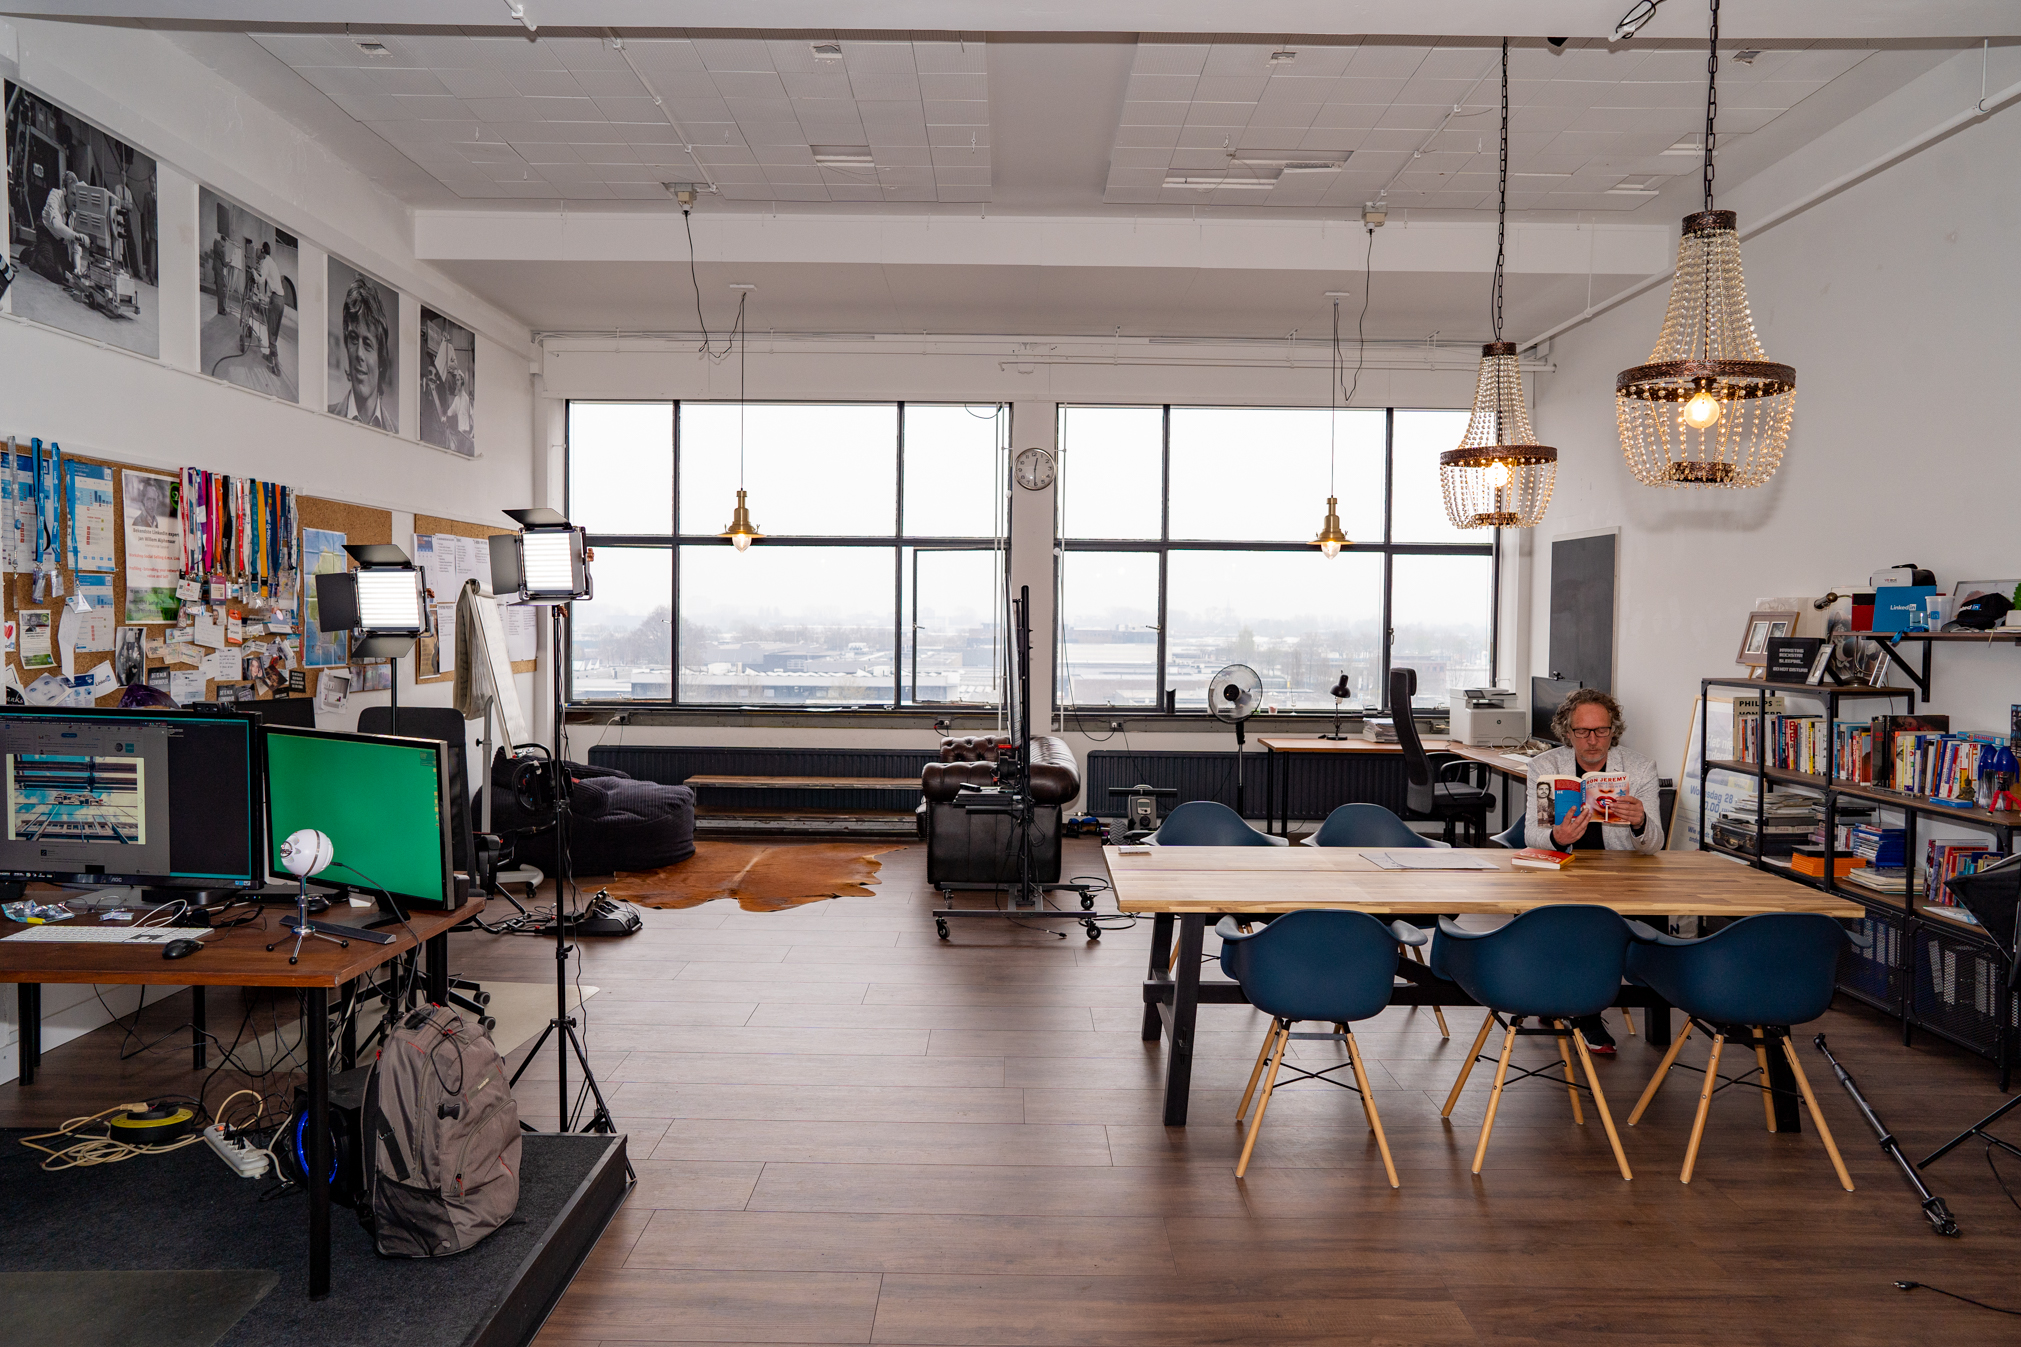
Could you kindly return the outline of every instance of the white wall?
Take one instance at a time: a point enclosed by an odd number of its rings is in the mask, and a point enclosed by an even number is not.
[[[282,482],[306,494],[389,509],[396,543],[410,542],[415,512],[502,524],[498,511],[534,500],[537,435],[529,334],[522,326],[413,257],[407,209],[295,127],[203,68],[175,46],[142,29],[21,22],[0,25],[0,73],[18,80],[159,159],[161,356],[151,359],[0,314],[0,434],[57,441],[67,452],[174,470],[188,465]],[[199,370],[198,183],[211,185],[301,237],[301,406],[210,379]],[[338,420],[324,412],[325,257],[336,252],[402,290],[402,402],[406,434],[399,437]],[[477,330],[479,459],[469,461],[417,441],[418,311],[423,301]],[[44,1048],[55,1046],[133,1008],[133,989],[102,989],[50,986],[44,996]],[[16,1000],[0,995],[0,1081],[16,1074]],[[411,659],[400,666],[402,704],[448,704],[449,685],[415,686]],[[343,712],[320,717],[328,727],[350,728],[360,707],[388,700],[379,693],[356,696]],[[519,678],[521,697],[532,707],[534,676]]]
[[[1979,95],[1979,53],[1928,76],[1820,142],[1813,153],[1761,175],[1718,203],[1739,210],[1746,278],[1758,331],[1770,358],[1796,367],[1797,409],[1788,455],[1772,483],[1748,492],[1658,490],[1636,484],[1619,451],[1611,394],[1616,372],[1646,359],[1663,317],[1667,284],[1557,339],[1551,356],[1557,372],[1540,377],[1536,425],[1561,454],[1556,498],[1535,542],[1538,552],[1529,596],[1530,672],[1547,671],[1550,539],[1617,525],[1621,528],[1616,690],[1629,722],[1629,741],[1673,775],[1681,763],[1698,678],[1743,673],[1732,657],[1755,598],[1844,592],[1886,565],[1912,560],[1935,571],[1939,584],[2021,575],[2013,524],[2021,472],[2011,409],[2014,319],[2021,310],[2021,179],[2021,104],[2014,104],[1750,239],[1748,222],[1972,105]],[[2010,704],[2021,703],[2021,653],[2014,648],[1951,645],[1934,650],[1932,711],[1949,713],[1954,728],[2005,732]],[[1994,69],[1995,89],[2015,78]]]

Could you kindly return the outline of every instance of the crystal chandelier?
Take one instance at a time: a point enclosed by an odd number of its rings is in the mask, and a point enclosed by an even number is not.
[[[1778,468],[1787,445],[1795,401],[1794,367],[1767,360],[1752,323],[1742,269],[1735,212],[1713,210],[1717,53],[1719,0],[1711,0],[1702,210],[1684,218],[1674,281],[1663,327],[1648,362],[1619,373],[1616,388],[1617,419],[1624,455],[1636,479],[1648,486],[1754,487],[1766,483]]]
[[[1542,519],[1554,490],[1557,450],[1537,443],[1523,395],[1517,345],[1501,340],[1509,128],[1508,41],[1502,43],[1500,169],[1497,252],[1491,307],[1494,340],[1484,345],[1470,421],[1460,446],[1440,455],[1440,479],[1447,517],[1456,528],[1535,527]]]

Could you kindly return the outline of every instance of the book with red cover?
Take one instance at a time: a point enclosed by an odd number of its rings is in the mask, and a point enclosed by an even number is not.
[[[1511,858],[1512,865],[1531,868],[1560,869],[1573,858],[1571,853],[1531,847],[1518,850]]]

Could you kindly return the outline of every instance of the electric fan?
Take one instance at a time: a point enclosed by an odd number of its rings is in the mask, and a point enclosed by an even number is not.
[[[1236,774],[1236,808],[1238,815],[1244,811],[1243,778],[1242,772],[1245,740],[1244,722],[1257,709],[1261,688],[1260,676],[1250,667],[1239,663],[1222,668],[1210,681],[1208,691],[1208,706],[1215,718],[1234,724],[1237,743]]]

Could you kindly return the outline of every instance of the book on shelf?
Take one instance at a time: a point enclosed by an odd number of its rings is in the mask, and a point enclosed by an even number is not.
[[[1889,828],[1861,824],[1853,829],[1851,844],[1852,853],[1867,860],[1873,868],[1898,869],[1906,864],[1905,829]]]
[[[1574,860],[1572,853],[1532,847],[1526,847],[1514,853],[1511,859],[1512,866],[1557,870]]]
[[[1842,882],[1875,892],[1899,895],[1906,895],[1908,886],[1907,870],[1901,867],[1884,867],[1868,866],[1851,870],[1844,876]]]
[[[1815,878],[1822,878],[1825,874],[1825,849],[1820,845],[1798,845],[1792,852],[1792,867],[1798,871]],[[1834,878],[1842,877],[1853,870],[1865,867],[1866,863],[1862,858],[1835,852],[1832,859],[1832,874]]]
[[[1899,782],[1898,768],[1901,760],[1896,740],[1901,736],[1930,733],[1941,734],[1949,730],[1949,717],[1945,715],[1918,714],[1914,715],[1884,715],[1873,718],[1871,738],[1872,785],[1910,792],[1912,788]]]

